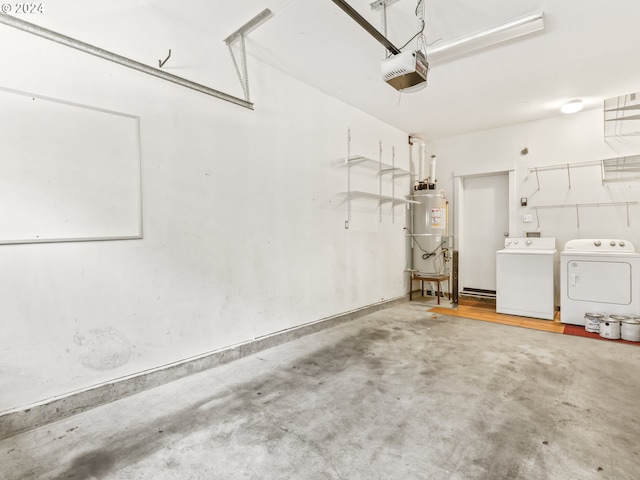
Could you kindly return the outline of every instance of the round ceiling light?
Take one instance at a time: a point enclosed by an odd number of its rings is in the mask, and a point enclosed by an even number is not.
[[[564,103],[561,108],[561,112],[567,114],[575,113],[580,111],[583,107],[583,102],[580,100],[571,100],[571,101]]]

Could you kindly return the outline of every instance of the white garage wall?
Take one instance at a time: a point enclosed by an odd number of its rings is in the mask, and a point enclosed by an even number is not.
[[[407,135],[296,81],[250,58],[251,92],[257,110],[251,111],[8,28],[0,29],[3,74],[0,86],[140,116],[143,208],[143,238],[139,240],[13,245],[0,245],[0,379],[0,412],[12,409],[252,339],[257,337],[404,295],[404,217],[399,206],[393,224],[389,208],[384,209],[381,223],[375,203],[354,203],[352,228],[345,231],[346,206],[338,193],[346,190],[346,171],[333,163],[346,154],[347,127],[352,127],[352,152],[377,157],[380,140],[387,156],[395,144],[397,165],[409,169]],[[360,172],[364,186],[377,193],[378,177]],[[399,196],[408,192],[408,180],[395,191]]]
[[[438,159],[438,186],[446,191],[449,198],[453,198],[454,175],[477,171],[504,170],[505,166],[515,166],[515,198],[516,221],[511,230],[517,236],[524,236],[524,231],[540,231],[543,236],[556,237],[558,249],[562,250],[566,241],[575,238],[623,238],[632,242],[640,252],[640,205],[629,206],[630,225],[627,224],[627,209],[623,206],[583,207],[579,209],[579,225],[575,208],[539,209],[537,222],[534,206],[621,202],[640,202],[640,182],[632,181],[602,184],[600,166],[570,167],[570,185],[567,169],[539,172],[539,188],[533,168],[552,165],[576,164],[623,156],[640,154],[640,137],[604,138],[603,115],[601,110],[591,110],[576,114],[494,129],[429,142],[426,148],[428,156],[435,154]],[[520,207],[520,197],[528,197],[528,207]],[[524,223],[524,214],[533,215],[533,223]],[[521,155],[523,148],[528,148],[529,154]]]

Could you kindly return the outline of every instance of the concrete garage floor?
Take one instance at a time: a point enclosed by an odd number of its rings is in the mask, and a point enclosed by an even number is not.
[[[424,302],[408,302],[243,359],[83,413],[0,442],[0,479],[25,479],[515,479],[637,480],[640,470],[640,347],[432,314]]]

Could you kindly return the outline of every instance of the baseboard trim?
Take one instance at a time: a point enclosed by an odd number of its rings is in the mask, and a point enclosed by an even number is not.
[[[117,400],[233,361],[308,335],[343,324],[371,313],[408,301],[408,294],[403,296],[381,302],[264,336],[246,342],[124,377],[39,402],[0,413],[0,440],[62,419]]]

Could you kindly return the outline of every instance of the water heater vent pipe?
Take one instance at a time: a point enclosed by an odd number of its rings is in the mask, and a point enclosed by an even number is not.
[[[416,136],[410,135],[409,140],[410,145],[418,145],[418,179],[420,180],[424,179],[424,173],[425,151],[425,142],[420,138]]]
[[[436,182],[436,171],[435,173],[436,167],[436,155],[431,155],[430,169],[429,172],[429,182],[435,184]]]

